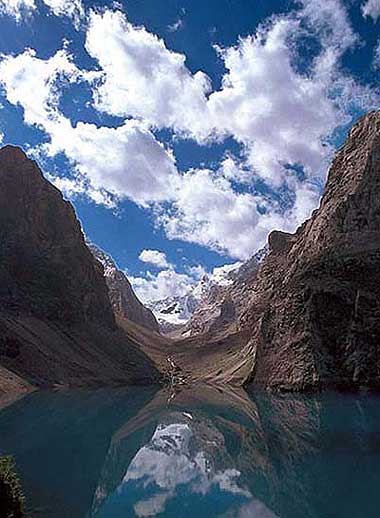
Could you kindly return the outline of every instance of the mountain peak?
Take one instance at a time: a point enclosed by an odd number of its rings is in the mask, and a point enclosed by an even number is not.
[[[6,157],[10,157],[14,159],[14,160],[21,159],[27,159],[27,155],[21,147],[9,144],[8,144],[0,148],[0,156],[1,158]]]

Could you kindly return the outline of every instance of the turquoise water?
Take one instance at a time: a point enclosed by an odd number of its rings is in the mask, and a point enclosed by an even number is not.
[[[91,391],[41,392],[25,397],[0,411],[0,453],[14,455],[21,476],[31,518],[127,518],[131,517],[210,518],[367,518],[380,516],[380,397],[371,395],[275,396],[201,386],[197,389],[185,389],[176,393],[154,388],[135,388]]]

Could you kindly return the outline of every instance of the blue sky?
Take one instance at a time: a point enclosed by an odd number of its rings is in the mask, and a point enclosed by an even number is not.
[[[114,257],[119,266],[128,273],[140,297],[145,300],[183,293],[204,273],[225,264],[245,260],[264,244],[269,231],[275,228],[293,232],[317,205],[334,150],[341,144],[349,127],[362,113],[379,106],[378,82],[380,63],[380,0],[271,1],[265,0],[133,0],[121,2],[90,2],[82,0],[0,0],[0,129],[3,143],[20,144],[74,205],[87,236]]]

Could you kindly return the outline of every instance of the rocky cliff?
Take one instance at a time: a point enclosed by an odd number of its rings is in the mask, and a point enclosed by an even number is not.
[[[84,241],[83,235],[72,205],[64,200],[58,189],[44,179],[37,165],[26,156],[21,149],[9,145],[0,150],[0,298],[0,306],[19,311],[27,311],[39,317],[70,322],[98,322],[110,328],[114,327],[114,318],[109,302],[106,283],[103,278],[101,265],[94,261]]]
[[[239,329],[249,334],[248,349],[252,364],[248,380],[256,385],[280,389],[300,390],[333,387],[380,387],[380,357],[379,353],[380,331],[380,112],[373,112],[360,119],[350,132],[346,142],[333,161],[319,209],[292,235],[273,231],[269,237],[269,254],[262,265],[255,283],[246,301],[247,309],[239,320]]]
[[[118,269],[111,256],[106,253],[94,244],[88,244],[93,255],[103,266],[105,279],[108,287],[110,300],[115,314],[119,316],[130,320],[152,331],[159,332],[159,326],[157,321],[151,310],[142,304],[135,294],[129,281],[124,273]]]
[[[361,118],[350,132],[346,142],[337,154],[331,166],[320,206],[293,235],[273,230],[268,239],[269,252],[259,267],[248,271],[243,282],[236,281],[230,290],[230,309],[235,311],[235,321],[229,314],[220,326],[217,319],[203,334],[190,337],[178,342],[174,361],[190,380],[210,380],[223,383],[248,384],[272,390],[317,390],[328,388],[357,389],[363,387],[380,388],[380,112],[375,111]]]
[[[36,163],[29,159],[20,148],[5,146],[0,152],[0,365],[36,385],[77,385],[150,381],[157,379],[158,373],[150,361],[139,349],[138,341],[129,339],[125,331],[120,330],[115,321],[101,264],[95,260],[85,243],[81,228],[71,204],[64,200],[60,192],[44,178]]]

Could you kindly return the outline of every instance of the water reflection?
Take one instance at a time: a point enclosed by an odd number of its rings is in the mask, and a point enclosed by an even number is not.
[[[154,389],[131,388],[124,390],[34,394],[0,411],[0,447],[3,452],[14,454],[22,473],[33,516],[44,518],[96,518],[157,517],[290,518],[378,517],[378,485],[380,481],[380,398],[373,396],[341,396],[333,394],[316,397],[249,395],[242,390],[201,386],[196,388],[185,388],[176,394]]]

